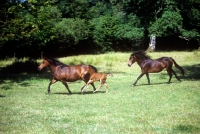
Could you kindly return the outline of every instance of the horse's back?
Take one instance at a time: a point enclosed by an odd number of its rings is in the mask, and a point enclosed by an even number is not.
[[[69,82],[71,82],[81,79],[88,81],[90,76],[91,76],[91,73],[92,75],[95,71],[91,69],[92,68],[88,65],[82,64],[78,65],[76,65],[63,67],[61,72],[60,79],[65,79]]]
[[[87,77],[88,80],[90,76],[91,78],[91,75],[97,72],[97,70],[94,66],[90,65],[80,64],[82,65],[77,65],[76,64],[75,69],[76,67],[79,72],[79,74],[84,75],[86,77]]]

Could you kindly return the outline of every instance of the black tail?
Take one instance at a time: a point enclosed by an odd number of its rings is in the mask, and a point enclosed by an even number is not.
[[[90,68],[91,66],[92,70],[93,68],[95,72],[98,72],[97,68],[92,65],[89,65]]]
[[[170,57],[173,61],[176,68],[178,68],[181,72],[181,73],[184,77],[185,72],[183,68],[177,64],[175,60],[174,59]]]

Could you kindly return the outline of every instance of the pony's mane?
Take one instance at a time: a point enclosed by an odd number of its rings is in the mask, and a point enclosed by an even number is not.
[[[97,68],[92,65],[89,65],[90,67],[94,69],[95,72],[98,72]]]
[[[47,59],[48,63],[49,61],[51,65],[52,64],[58,66],[64,67],[69,66],[65,64],[56,59],[52,58],[45,58],[46,61]]]
[[[152,58],[148,55],[147,55],[145,51],[141,50],[139,51],[137,51],[131,54],[131,56],[135,56],[139,59],[150,59]]]

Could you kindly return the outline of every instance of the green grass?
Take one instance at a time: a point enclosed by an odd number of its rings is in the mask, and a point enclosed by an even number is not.
[[[141,133],[158,134],[169,133],[178,134],[187,133],[195,134],[200,133],[200,58],[200,51],[192,52],[154,52],[149,54],[153,59],[165,56],[173,57],[179,65],[185,69],[186,73],[185,77],[180,76],[179,70],[175,69],[182,82],[177,81],[173,76],[171,84],[165,84],[168,80],[168,76],[165,70],[160,73],[150,74],[151,85],[147,85],[147,80],[145,76],[140,79],[135,87],[131,87],[132,84],[140,74],[140,69],[138,65],[134,64],[130,67],[126,66],[131,53],[112,53],[96,55],[84,55],[59,58],[63,62],[70,65],[84,63],[91,64],[97,67],[100,72],[113,73],[114,77],[108,77],[107,82],[109,89],[109,93],[105,94],[105,87],[102,87],[99,92],[93,94],[91,85],[89,90],[82,95],[80,93],[80,89],[84,84],[83,80],[67,84],[73,93],[70,96],[64,86],[59,82],[51,86],[51,95],[47,95],[47,87],[52,74],[47,70],[40,73],[29,73],[11,74],[7,73],[0,77],[0,133],[15,134],[35,133],[52,134],[58,133],[81,134],[91,134],[95,133],[102,134]],[[13,62],[6,60],[0,62],[0,69],[2,70]],[[99,87],[99,82],[95,82],[95,86]],[[40,63],[41,59],[36,62]]]

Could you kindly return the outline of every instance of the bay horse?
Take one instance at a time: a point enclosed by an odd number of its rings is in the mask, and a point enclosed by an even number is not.
[[[89,87],[88,86],[88,85],[96,81],[99,81],[100,83],[100,87],[98,89],[94,90],[94,93],[97,91],[104,85],[106,86],[106,93],[108,93],[108,85],[106,83],[107,76],[113,76],[113,74],[107,74],[101,72],[97,73],[93,73],[90,78],[90,79],[87,83],[83,90],[82,91],[83,94],[84,89]]]
[[[173,58],[169,57],[163,57],[153,60],[151,59],[149,55],[147,55],[145,51],[140,50],[140,51],[135,52],[131,54],[128,62],[128,66],[131,67],[131,66],[135,61],[140,67],[142,72],[137,79],[133,84],[132,86],[135,86],[138,80],[139,80],[145,73],[148,80],[148,84],[150,84],[149,73],[156,73],[161,72],[165,67],[168,73],[169,77],[168,83],[170,83],[171,82],[172,74],[174,74],[177,80],[181,82],[181,81],[172,68],[173,64],[174,64],[176,68],[178,68],[181,72],[181,73],[184,77],[184,69],[176,63],[176,62]]]
[[[69,66],[61,62],[56,59],[52,58],[44,58],[41,64],[39,65],[38,70],[42,70],[44,68],[49,67],[53,77],[49,84],[49,85],[47,89],[48,93],[50,93],[50,86],[58,81],[62,82],[62,83],[67,89],[70,95],[72,93],[69,88],[67,82],[72,82],[83,79],[82,80],[86,83],[90,80],[89,79],[92,74],[97,72],[97,70],[94,66],[90,65],[79,65]],[[93,82],[91,85],[93,86],[94,92],[96,89]],[[85,86],[84,85],[81,89],[81,91],[82,91]]]

